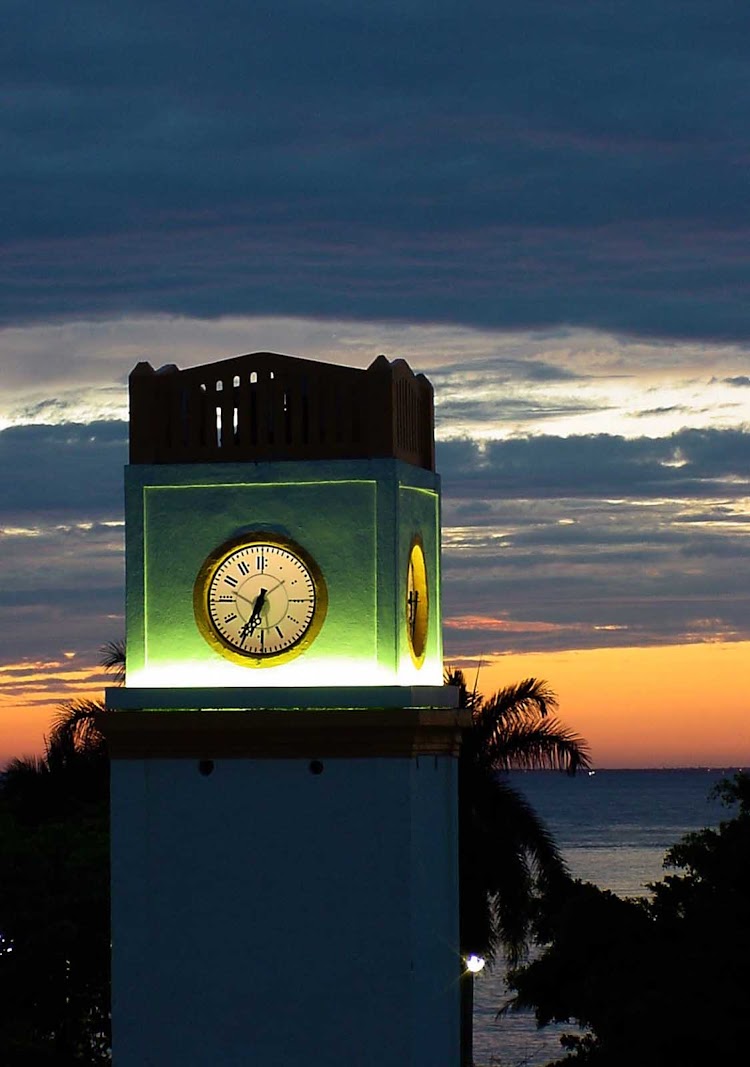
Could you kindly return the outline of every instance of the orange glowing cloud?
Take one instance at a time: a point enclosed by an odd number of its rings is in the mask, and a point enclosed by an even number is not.
[[[101,699],[103,688],[112,680],[90,665],[75,665],[73,656],[66,655],[62,661],[26,661],[0,666],[0,766],[15,756],[40,753],[43,749],[45,736],[48,731],[53,709],[61,701],[78,698]]]
[[[486,661],[468,658],[454,664],[464,668],[471,685],[478,669],[478,689],[487,695],[509,683],[531,676],[547,679],[560,698],[559,717],[589,741],[597,767],[711,766],[716,767],[750,766],[750,642],[726,642],[643,648],[619,648],[506,655]]]
[[[585,624],[577,624],[565,623],[564,625],[541,621],[520,621],[491,616],[475,615],[453,616],[443,621],[444,628],[455,630],[484,631],[515,633],[546,633],[577,630],[591,631],[592,627]]]

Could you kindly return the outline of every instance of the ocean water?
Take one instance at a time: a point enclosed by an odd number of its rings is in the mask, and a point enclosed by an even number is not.
[[[573,876],[625,896],[641,896],[648,893],[647,884],[664,876],[663,854],[687,832],[716,824],[726,815],[719,801],[708,796],[714,786],[736,769],[603,770],[570,778],[551,772],[513,773],[508,781],[522,791],[553,832]],[[550,1027],[538,1032],[532,1014],[512,1013],[497,1019],[498,1009],[509,999],[500,960],[491,973],[484,972],[475,979],[474,1042],[475,1063],[484,1067],[538,1067],[562,1055],[558,1034],[576,1029],[571,1026]]]

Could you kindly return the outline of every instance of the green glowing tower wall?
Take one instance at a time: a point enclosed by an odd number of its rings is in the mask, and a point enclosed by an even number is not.
[[[127,674],[129,686],[266,686],[441,685],[442,668],[439,555],[439,491],[437,475],[392,458],[367,460],[323,460],[315,464],[279,461],[256,464],[174,464],[132,465],[127,473]],[[318,638],[304,656],[269,669],[253,669],[224,659],[201,638],[193,614],[193,584],[203,561],[215,546],[247,530],[284,534],[303,546],[315,559],[325,574],[329,598],[327,617]],[[429,594],[427,647],[423,665],[416,667],[408,649],[406,584],[410,545],[417,534],[424,544]]]

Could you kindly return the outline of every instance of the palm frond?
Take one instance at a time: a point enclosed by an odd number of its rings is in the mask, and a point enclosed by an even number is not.
[[[558,708],[558,699],[556,694],[545,680],[529,677],[514,685],[505,687],[486,700],[482,701],[481,709],[497,718],[512,719],[532,714],[544,717]]]
[[[115,683],[119,685],[124,684],[125,680],[126,660],[126,646],[124,640],[107,641],[99,650],[100,656],[99,662],[107,671],[112,673]]]
[[[56,755],[63,756],[69,753],[80,753],[90,750],[99,750],[104,744],[101,728],[102,716],[107,713],[104,705],[96,701],[85,699],[77,699],[60,703],[54,712],[47,744],[48,753],[54,759]]]
[[[459,694],[459,707],[463,709],[473,709],[478,706],[482,699],[477,690],[476,683],[476,679],[473,689],[469,690],[467,681],[463,670],[458,668],[446,667],[443,676],[445,685],[457,687]]]
[[[9,760],[2,770],[2,787],[4,792],[11,792],[17,782],[40,777],[49,772],[45,761],[42,757],[28,756],[26,757],[15,757]]]
[[[488,739],[484,757],[492,768],[499,771],[539,769],[561,770],[571,775],[590,766],[590,753],[586,742],[583,738],[554,718],[514,722],[499,729]]]
[[[545,681],[534,678],[528,678],[517,684],[504,688],[489,699],[480,701],[473,710],[473,726],[467,741],[477,761],[495,770],[528,769],[552,769],[563,770],[570,774],[590,766],[590,754],[585,740],[549,714],[558,707],[557,696]]]
[[[516,962],[526,950],[535,922],[540,894],[549,893],[568,877],[567,869],[551,834],[525,798],[507,783],[464,765],[464,794],[467,798],[468,810],[464,810],[461,839],[461,892],[462,944],[493,961],[501,943],[509,960]]]

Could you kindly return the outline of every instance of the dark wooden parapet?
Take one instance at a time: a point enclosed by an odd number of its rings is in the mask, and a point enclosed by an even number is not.
[[[434,471],[434,423],[432,386],[422,374],[414,375],[406,362],[379,357],[365,370],[318,362],[274,353],[254,353],[182,371],[172,364],[155,371],[148,362],[139,363],[130,375],[130,463],[250,462],[283,459],[370,458],[393,457]]]

